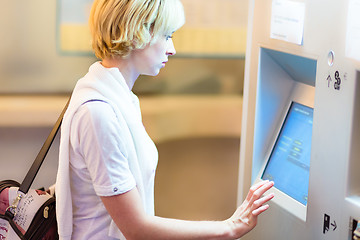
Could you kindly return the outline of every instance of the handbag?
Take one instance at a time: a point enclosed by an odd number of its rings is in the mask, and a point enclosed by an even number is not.
[[[13,180],[6,180],[0,181],[0,240],[15,240],[19,239],[24,240],[52,240],[60,239],[57,232],[56,211],[55,207],[56,203],[55,194],[52,195],[46,191],[38,189],[30,189],[31,186],[43,162],[54,139],[61,125],[62,119],[70,101],[68,101],[50,133],[21,184]]]

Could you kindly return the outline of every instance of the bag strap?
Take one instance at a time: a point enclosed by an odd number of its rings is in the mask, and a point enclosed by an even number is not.
[[[49,135],[44,143],[37,156],[28,172],[20,186],[18,190],[25,194],[26,194],[30,188],[47,154],[56,135],[61,125],[63,117],[66,111],[70,101],[70,98],[62,111],[55,124]]]

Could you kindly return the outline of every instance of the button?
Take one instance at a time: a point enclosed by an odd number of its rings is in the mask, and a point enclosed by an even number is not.
[[[335,55],[334,51],[330,51],[328,54],[328,64],[331,68],[332,64],[333,66]]]

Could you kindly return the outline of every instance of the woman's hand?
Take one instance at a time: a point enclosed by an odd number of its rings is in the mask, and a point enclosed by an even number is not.
[[[273,187],[274,183],[267,180],[256,184],[251,187],[245,200],[238,208],[233,215],[233,216],[226,220],[227,222],[233,230],[234,236],[236,239],[244,235],[255,227],[257,223],[257,217],[269,208],[269,205],[265,204],[275,196],[272,194],[265,196],[262,195],[267,191],[272,187]]]

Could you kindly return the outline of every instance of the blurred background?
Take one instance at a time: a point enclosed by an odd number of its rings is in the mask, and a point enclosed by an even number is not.
[[[211,220],[229,218],[236,206],[242,104],[248,0],[182,0],[186,15],[186,24],[174,34],[173,38],[177,54],[170,59],[166,66],[157,77],[140,76],[133,89],[140,99],[144,124],[150,136],[155,142],[159,151],[159,163],[157,173],[155,190],[156,214],[160,216],[187,219],[204,219]],[[77,80],[83,76],[91,64],[97,60],[91,52],[87,26],[87,17],[92,0],[27,0],[1,0],[0,20],[1,37],[0,52],[0,160],[2,164],[0,171],[0,180],[13,179],[21,182],[41,147],[67,100]],[[32,187],[47,187],[55,182],[59,139],[57,137],[39,174]]]

